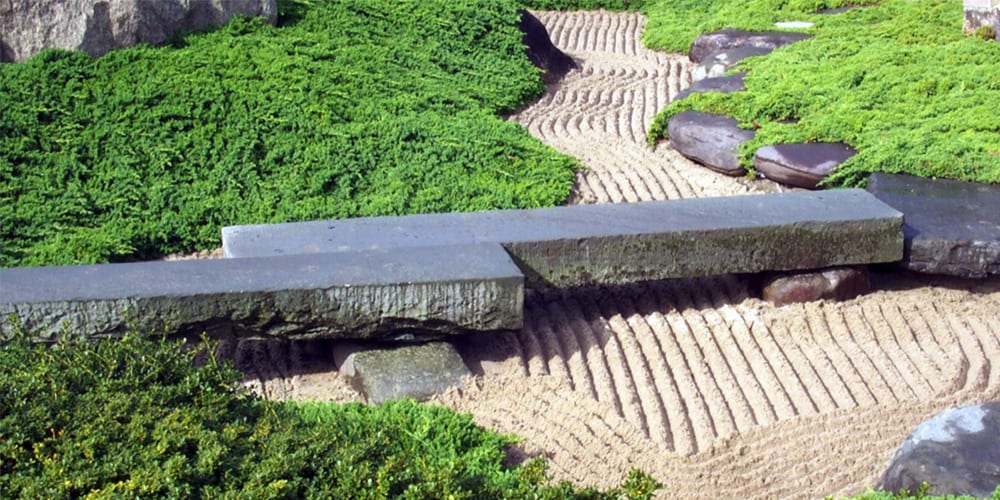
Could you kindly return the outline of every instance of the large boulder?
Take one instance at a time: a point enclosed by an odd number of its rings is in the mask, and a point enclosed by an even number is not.
[[[545,83],[553,83],[561,78],[572,69],[577,69],[578,65],[572,58],[560,50],[553,44],[543,23],[528,11],[520,10],[521,17],[518,28],[523,32],[522,42],[526,47],[526,51],[530,61],[537,67],[543,70],[542,78]]]
[[[689,57],[692,62],[700,63],[712,54],[723,50],[734,49],[740,47],[750,47],[765,48],[770,50],[805,39],[810,38],[812,35],[802,33],[773,31],[769,32],[751,32],[728,29],[718,31],[700,35],[693,41],[689,53]]]
[[[672,146],[684,156],[720,173],[732,176],[739,176],[745,174],[745,169],[739,162],[738,152],[741,144],[752,139],[755,135],[754,131],[739,128],[736,119],[727,116],[691,111],[686,111],[673,116],[668,123],[668,137]]]
[[[767,178],[783,184],[810,189],[815,189],[819,183],[832,173],[837,166],[856,154],[855,150],[846,144],[838,143],[795,143],[766,146],[759,149],[754,158],[754,167]]]
[[[746,46],[730,49],[722,50],[709,55],[692,71],[692,80],[696,82],[708,78],[720,77],[733,68],[741,61],[746,58],[765,55],[773,51],[773,48],[766,47]]]
[[[992,402],[947,410],[918,426],[897,451],[876,487],[881,490],[895,492],[904,489],[915,493],[925,481],[931,495],[965,495],[981,498],[990,497],[1000,482],[1000,402]]]
[[[18,0],[10,2],[0,2],[0,62],[24,61],[45,48],[58,48],[83,51],[97,58],[110,50],[142,43],[159,44],[179,33],[196,31],[224,24],[236,15],[261,16],[273,24],[277,18],[277,0]]]

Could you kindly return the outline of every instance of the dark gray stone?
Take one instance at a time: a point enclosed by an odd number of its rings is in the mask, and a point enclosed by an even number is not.
[[[542,78],[545,83],[553,83],[564,77],[566,73],[574,69],[578,69],[577,63],[569,56],[560,50],[552,43],[544,24],[529,12],[523,9],[519,11],[521,16],[519,27],[523,34],[522,42],[526,47],[526,51],[530,61],[537,67],[544,70]]]
[[[832,173],[837,166],[856,154],[855,150],[846,144],[838,143],[797,143],[793,144],[781,144],[759,148],[754,157],[754,168],[767,178],[783,184],[810,189],[815,189],[820,182]]]
[[[821,300],[832,300],[839,301],[848,300],[870,292],[871,288],[868,270],[866,266],[854,266],[850,267],[841,267],[815,271],[780,275],[769,280],[763,289],[762,295],[764,299],[778,306],[789,304]]]
[[[924,273],[953,275],[971,278],[979,278],[1000,274],[1000,186],[939,179],[926,179],[908,175],[876,173],[869,177],[868,190],[885,203],[904,213],[904,256],[902,265],[911,270]]]
[[[260,16],[273,23],[277,20],[277,0],[18,0],[5,2],[0,1],[0,38],[4,39],[0,47],[0,62],[23,61],[45,48],[56,48],[84,51],[96,58],[111,50],[143,43],[158,44],[179,33],[198,31],[215,26],[221,26],[237,15]]]
[[[347,377],[350,384],[372,404],[380,404],[387,401],[408,398],[423,401],[450,388],[461,384],[462,377],[472,375],[454,346],[447,342],[432,342],[391,346],[349,343],[339,343],[334,346],[334,359],[341,374]]]
[[[699,81],[708,78],[720,77],[733,68],[741,61],[746,58],[764,55],[773,51],[773,48],[767,47],[743,46],[730,49],[726,49],[711,54],[695,67],[692,73],[692,80]]]
[[[902,216],[861,189],[693,199],[619,204],[583,205],[537,209],[369,218],[223,228],[223,246],[229,257],[431,246],[466,241],[501,243],[525,275],[527,285],[533,287],[568,287],[590,284],[626,284],[639,281],[770,270],[814,269],[833,266],[898,261],[902,255]]]
[[[978,405],[950,409],[939,414],[918,426],[897,451],[875,489],[894,492],[904,489],[914,494],[925,481],[930,487],[928,493],[932,495],[965,495],[980,498],[990,498],[1000,482],[1000,402],[991,402]]]
[[[723,93],[729,93],[742,91],[746,90],[744,79],[746,73],[737,73],[729,76],[725,76],[709,78],[695,82],[692,85],[678,93],[674,99],[675,101],[683,99],[694,93],[716,92]]]
[[[523,277],[500,245],[482,244],[326,254],[311,254],[245,259],[222,259],[36,268],[0,269],[0,336],[9,335],[14,327],[7,316],[14,312],[26,329],[50,340],[61,334],[64,325],[71,334],[92,337],[119,334],[134,328],[141,332],[228,335],[295,338],[371,338],[410,332],[418,336],[462,333],[468,330],[502,330],[522,327]]]
[[[740,129],[736,120],[730,117],[694,111],[686,111],[669,118],[667,130],[669,139],[672,147],[686,157],[695,161],[712,170],[731,176],[740,176],[745,174],[746,170],[739,162],[739,148],[741,144],[754,138],[755,132],[751,130]]]
[[[742,47],[753,47],[773,49],[812,37],[812,35],[801,33],[776,31],[766,32],[750,32],[728,29],[718,31],[700,35],[693,41],[689,53],[689,57],[692,62],[700,63],[712,54],[724,50]]]

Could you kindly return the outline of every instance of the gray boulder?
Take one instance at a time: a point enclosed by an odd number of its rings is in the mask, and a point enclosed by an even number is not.
[[[809,38],[813,35],[803,33],[774,31],[768,32],[751,32],[728,29],[718,31],[700,35],[693,41],[689,53],[689,57],[692,62],[700,63],[708,58],[712,54],[724,50],[742,47],[750,47],[765,48],[770,50],[802,40]]]
[[[990,497],[1000,482],[1000,401],[950,409],[939,414],[918,426],[897,451],[877,485],[876,489],[894,492],[904,489],[915,493],[925,481],[930,487],[928,493],[935,495],[967,495],[979,498]]]
[[[112,49],[126,47],[141,43],[158,44],[179,33],[202,30],[210,27],[223,25],[236,15],[261,16],[273,24],[277,18],[277,0],[19,0],[0,4],[0,62],[24,61],[43,49],[58,48],[83,51],[97,58]]]
[[[743,72],[732,75],[708,78],[696,82],[676,95],[674,100],[681,100],[695,93],[717,92],[722,93],[729,93],[747,90],[743,79],[747,73]]]
[[[739,163],[738,152],[741,144],[752,139],[755,135],[755,131],[740,129],[736,120],[727,116],[691,111],[686,111],[673,116],[668,123],[668,137],[672,146],[684,156],[720,173],[732,176],[739,176],[745,174],[745,168]]]
[[[783,184],[810,189],[815,189],[820,182],[832,173],[837,166],[856,154],[854,149],[844,143],[797,143],[766,146],[759,149],[754,158],[754,167],[767,178]]]
[[[692,81],[699,81],[708,78],[720,77],[733,68],[742,60],[751,57],[766,55],[774,50],[769,47],[743,46],[737,48],[722,50],[711,54],[704,59],[692,72]]]

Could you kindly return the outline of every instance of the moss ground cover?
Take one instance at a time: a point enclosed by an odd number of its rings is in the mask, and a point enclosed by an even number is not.
[[[961,34],[962,6],[958,0],[890,0],[835,15],[815,14],[818,9],[836,6],[844,2],[773,0],[707,1],[703,10],[694,3],[664,1],[645,6],[651,18],[645,41],[652,46],[672,50],[686,49],[695,34],[724,27],[755,30],[772,28],[776,20],[806,20],[815,22],[814,38],[785,47],[765,57],[749,59],[740,68],[748,71],[746,93],[697,95],[671,105],[657,117],[649,132],[651,141],[664,137],[668,118],[689,109],[733,115],[743,126],[756,129],[757,137],[742,148],[742,161],[749,167],[754,152],[763,145],[807,141],[840,141],[853,145],[860,153],[841,166],[829,180],[830,185],[854,186],[862,184],[869,173],[877,171],[993,183],[1000,182],[1000,94],[1000,44]],[[693,30],[669,27],[679,20],[698,27]]]
[[[255,20],[239,19],[216,31],[179,38],[166,48],[136,47],[114,52],[95,60],[80,53],[50,50],[24,63],[0,67],[0,267],[117,261],[213,247],[222,225],[390,214],[546,206],[562,202],[570,191],[576,162],[543,146],[520,127],[498,118],[544,91],[537,72],[525,56],[517,26],[519,5],[513,0],[343,0],[281,1],[281,25],[275,28]]]
[[[228,365],[214,361],[208,343],[192,349],[176,342],[150,339],[131,334],[119,340],[90,344],[72,341],[52,346],[32,343],[26,334],[0,346],[0,498],[104,498],[108,497],[201,498],[648,498],[657,484],[640,472],[633,472],[620,488],[607,491],[575,488],[567,483],[550,483],[541,458],[519,467],[504,466],[504,449],[514,438],[477,428],[470,417],[443,408],[401,401],[377,407],[357,404],[283,403],[261,400],[235,390],[236,374]]]

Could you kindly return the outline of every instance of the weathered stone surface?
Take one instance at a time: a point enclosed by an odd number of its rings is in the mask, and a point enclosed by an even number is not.
[[[977,28],[984,27],[992,28],[995,40],[1000,42],[1000,1],[996,0],[964,0],[964,16],[963,31],[967,33],[973,33]]]
[[[697,93],[712,92],[729,93],[747,90],[744,83],[745,71],[728,76],[724,76],[708,78],[695,82],[690,86],[680,92],[675,96],[674,100],[681,100],[692,94]]]
[[[762,298],[778,306],[794,303],[808,302],[822,299],[839,301],[851,299],[871,291],[869,275],[867,267],[860,266],[841,267],[815,271],[779,275],[769,280],[763,289]]]
[[[932,495],[965,495],[980,498],[990,498],[1000,482],[1000,402],[989,403],[946,410],[918,426],[897,451],[875,489],[893,492],[905,489],[912,493],[919,490],[924,481],[930,486],[928,493]]]
[[[751,130],[739,129],[737,120],[726,116],[693,111],[686,111],[673,116],[668,123],[668,137],[672,146],[683,155],[715,171],[732,176],[740,176],[745,174],[746,170],[739,162],[738,151],[742,143],[753,139],[755,132]]]
[[[519,27],[523,34],[522,40],[527,49],[527,54],[533,65],[545,71],[542,76],[544,83],[553,83],[559,80],[571,70],[578,69],[577,63],[569,56],[560,50],[552,43],[544,24],[529,12],[523,9],[519,11],[521,16]]]
[[[334,360],[341,374],[347,377],[351,385],[372,404],[379,404],[392,400],[407,398],[424,401],[450,387],[460,385],[462,377],[472,375],[459,354],[451,343],[440,341],[392,346],[353,343],[347,344],[338,343],[334,348]]]
[[[411,332],[417,336],[461,333],[467,330],[502,330],[522,327],[523,277],[501,246],[489,244],[319,254],[291,255],[264,258],[199,260],[59,267],[0,269],[0,337],[13,331],[8,316],[14,312],[26,328],[49,340],[59,335],[64,324],[72,334],[92,337],[118,334],[130,330],[188,334],[205,331],[220,336],[230,335],[299,338],[372,338]]]
[[[209,27],[223,25],[236,15],[263,16],[273,23],[277,17],[277,4],[276,0],[66,0],[17,0],[0,3],[0,62],[22,61],[46,48],[58,48],[84,51],[97,58],[112,49],[130,46],[140,43],[159,44],[178,33],[202,30]]]
[[[766,47],[744,46],[731,49],[727,49],[716,52],[709,55],[692,70],[692,80],[697,82],[708,78],[712,78],[724,76],[726,72],[733,68],[741,61],[746,58],[764,55],[773,51],[773,48]]]
[[[812,35],[801,33],[772,31],[774,32],[750,32],[727,29],[700,35],[693,41],[689,53],[689,57],[692,62],[700,63],[710,55],[718,51],[743,47],[755,47],[773,49],[812,37]]]
[[[767,178],[783,184],[810,189],[815,189],[820,182],[832,173],[837,166],[856,154],[855,150],[846,144],[838,143],[797,143],[795,144],[783,144],[761,147],[756,153],[754,159],[754,167]]]
[[[904,232],[905,250],[902,265],[911,270],[934,274],[946,274],[979,279],[990,275],[1000,275],[1000,186],[948,180],[926,179],[908,175],[877,173],[869,177],[868,190],[881,200],[905,214]]]
[[[902,256],[902,216],[862,190],[834,190],[731,197],[690,199],[622,204],[582,205],[536,209],[368,218],[286,224],[230,227],[223,230],[223,246],[228,257],[394,248],[415,248],[469,241],[501,243],[524,274],[529,287],[567,287],[590,284],[623,284],[649,280],[771,270],[814,269],[833,266],[898,261]]]

